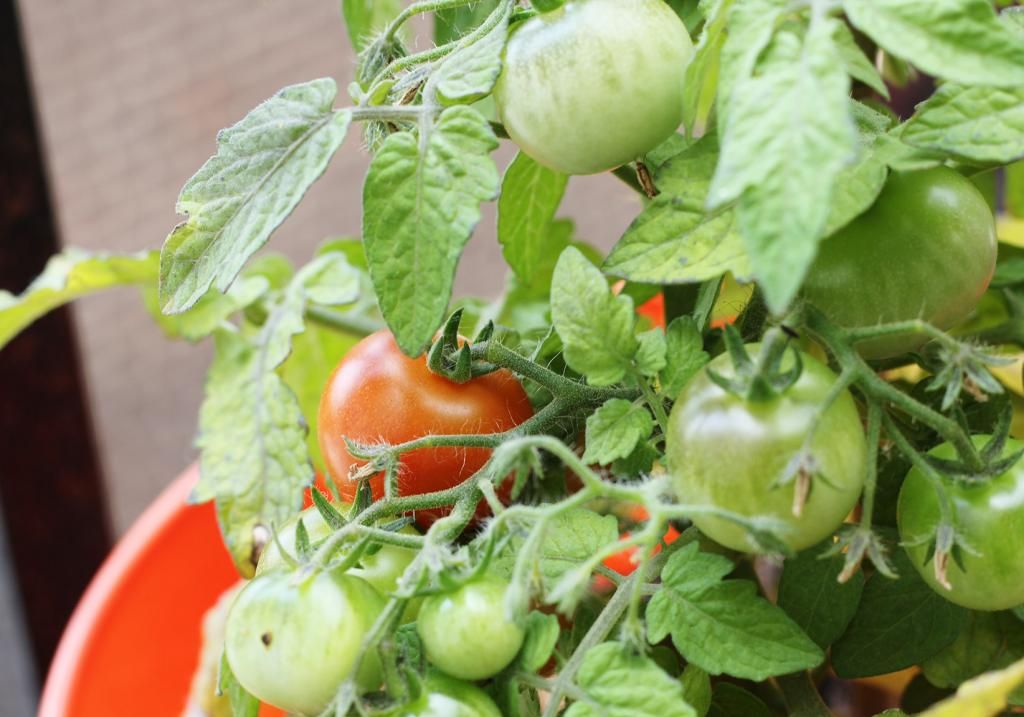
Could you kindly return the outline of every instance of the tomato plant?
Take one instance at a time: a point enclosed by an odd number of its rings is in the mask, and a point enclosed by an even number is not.
[[[328,471],[345,501],[354,501],[358,484],[347,479],[352,470],[365,463],[351,456],[344,441],[401,443],[434,435],[497,433],[513,428],[534,414],[530,401],[518,381],[507,371],[495,372],[460,385],[429,371],[425,358],[413,359],[404,355],[389,332],[378,332],[366,338],[344,356],[325,386],[319,409],[319,440]],[[482,448],[446,447],[423,447],[404,454],[398,475],[399,491],[404,494],[432,493],[456,486],[485,465],[490,452]],[[368,479],[376,500],[385,494],[383,471]],[[444,511],[420,510],[416,518],[421,525],[431,524]]]
[[[930,716],[1021,708],[1024,651],[1020,446],[1009,438],[1021,426],[1019,368],[1024,349],[1024,261],[1009,245],[1024,222],[1024,11],[984,0],[671,0],[343,0],[342,11],[359,57],[345,95],[330,77],[286,87],[218,136],[217,153],[184,186],[177,206],[187,214],[157,253],[114,255],[66,251],[21,296],[0,292],[0,344],[54,305],[107,286],[138,283],[165,334],[213,344],[196,439],[202,475],[192,499],[214,502],[224,542],[242,577],[259,570],[230,612],[221,686],[237,715],[252,715],[259,697],[301,714],[509,714],[538,717],[830,714],[845,681],[914,669],[920,674],[885,703]],[[258,252],[357,132],[368,157],[359,238],[329,240],[302,266]],[[476,228],[493,230],[507,266],[459,265]],[[315,472],[310,440],[322,447],[334,501],[300,514]],[[562,210],[600,204],[611,214],[565,217]],[[869,717],[877,710],[843,703],[844,714]],[[465,295],[470,270],[487,297]],[[602,181],[569,176],[609,171]]]
[[[996,257],[996,232],[991,210],[979,190],[968,180],[948,167],[891,174],[873,206],[823,242],[803,288],[804,295],[839,325],[857,328],[921,319],[943,330],[954,327],[970,315],[992,279]],[[886,358],[918,348],[928,337],[918,332],[908,331],[857,343],[858,351],[870,358]]]
[[[305,715],[318,715],[331,701],[341,684],[358,668],[356,679],[363,689],[374,689],[381,679],[379,660],[368,654],[359,666],[361,641],[383,606],[383,599],[367,582],[355,577],[322,573],[304,579],[292,573],[272,572],[257,577],[242,590],[229,610],[225,634],[225,652],[233,673],[247,690],[263,701],[287,711]]]
[[[502,73],[495,88],[495,99],[504,127],[520,148],[540,163],[567,174],[589,174],[604,171],[640,158],[672,134],[683,121],[683,76],[672,70],[684,66],[693,53],[693,45],[683,23],[667,5],[659,0],[574,0],[556,10],[528,19],[515,29],[506,45]]]
[[[746,517],[768,515],[785,525],[781,536],[793,551],[809,547],[832,535],[857,503],[864,481],[866,452],[863,429],[852,396],[845,391],[828,401],[837,376],[809,355],[800,356],[804,367],[795,383],[776,394],[755,398],[734,394],[712,379],[711,371],[724,378],[734,378],[739,374],[733,357],[724,353],[689,383],[672,410],[667,439],[667,456],[676,494],[682,503],[708,506]],[[715,514],[694,516],[694,523],[710,538],[734,550],[750,551],[754,546],[743,526]],[[808,476],[792,475],[803,469],[798,464],[807,464]],[[802,480],[814,481],[811,487],[801,487]],[[761,346],[750,346],[755,354]]]
[[[467,680],[479,680],[492,677],[511,663],[523,644],[524,630],[507,615],[505,601],[509,583],[499,578],[485,575],[454,590],[425,598],[417,624],[427,657],[437,668],[454,677]]]
[[[975,610],[1004,610],[1024,605],[1024,563],[1021,559],[1024,537],[1024,465],[1017,461],[1003,473],[992,478],[945,477],[943,487],[950,500],[962,543],[953,558],[944,567],[946,585],[941,584],[935,568],[933,541],[942,519],[939,494],[921,469],[912,469],[904,482],[899,495],[898,515],[901,538],[915,566],[927,583],[950,601]],[[956,451],[949,443],[945,443],[930,451],[930,455],[945,459],[955,459]],[[1021,450],[1024,444],[1010,438],[1005,449],[1006,455]],[[975,439],[980,447],[987,437],[976,435]]]

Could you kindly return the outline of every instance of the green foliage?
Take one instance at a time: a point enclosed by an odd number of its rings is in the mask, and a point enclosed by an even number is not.
[[[828,546],[823,544],[805,550],[796,557],[786,561],[779,585],[778,605],[824,650],[844,633],[857,611],[864,586],[864,576],[859,572],[844,584],[837,581],[844,566],[843,555],[834,555],[825,559],[821,554]]]

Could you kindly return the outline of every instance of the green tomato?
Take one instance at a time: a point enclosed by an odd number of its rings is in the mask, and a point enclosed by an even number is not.
[[[479,680],[492,677],[510,664],[521,648],[525,635],[524,630],[505,614],[505,598],[508,588],[508,582],[495,576],[486,576],[462,586],[454,592],[429,596],[424,600],[417,624],[418,630],[428,661],[450,676],[466,680]]]
[[[484,691],[472,684],[435,672],[426,679],[423,692],[420,697],[409,704],[388,713],[388,717],[503,717],[493,701]]]
[[[362,578],[383,595],[387,596],[395,592],[400,578],[416,556],[417,550],[390,545],[383,545],[373,554],[364,553],[358,565],[348,570],[348,574]],[[302,519],[312,546],[326,538],[332,531],[316,508],[311,506],[295,518],[285,523],[277,532],[277,540],[269,542],[259,559],[256,575],[278,570],[291,569],[282,557],[279,544],[292,556],[296,556],[296,530],[298,521]],[[415,619],[421,600],[410,600],[402,619],[407,622]],[[336,508],[344,514],[350,506],[336,503]],[[411,525],[401,531],[410,534],[419,534]]]
[[[981,192],[968,180],[949,168],[940,167],[921,171],[891,174],[880,196],[867,211],[824,241],[803,285],[803,295],[837,324],[851,328],[870,327],[878,324],[923,319],[946,331],[967,319],[988,287],[995,268],[997,245],[994,218]],[[928,338],[920,333],[907,333],[863,341],[856,348],[866,358],[886,358],[918,349]]]
[[[693,44],[682,21],[663,0],[574,0],[551,12],[539,14],[517,26],[507,44],[503,70],[494,91],[499,116],[513,141],[528,155],[543,165],[567,174],[591,174],[611,169],[641,157],[675,132],[682,122],[684,70],[693,53]]]
[[[294,573],[282,572],[266,573],[255,578],[241,591],[228,614],[225,637],[225,652],[233,673],[244,688],[262,701],[289,712],[302,715],[317,715],[328,706],[342,683],[353,674],[363,639],[384,607],[383,598],[365,580],[344,574],[318,573],[302,580]],[[363,690],[373,690],[382,682],[379,656],[372,654],[364,658],[356,681]]]
[[[753,401],[731,394],[712,381],[705,371],[692,379],[677,400],[670,416],[666,448],[668,467],[680,503],[717,507],[746,517],[763,516],[778,520],[787,528],[779,537],[796,551],[809,547],[832,535],[859,500],[866,472],[866,439],[852,395],[845,389],[823,414],[820,410],[836,379],[834,372],[812,357],[802,353],[803,372],[795,384],[782,393],[766,401]],[[818,469],[801,516],[793,515],[795,483],[772,487],[802,448],[813,430],[809,448]],[[754,549],[743,526],[723,518],[697,514],[692,521],[706,536],[733,550],[749,552]],[[730,355],[722,354],[708,366],[727,378],[736,374]],[[782,367],[792,366],[793,354],[787,351]],[[760,348],[755,344],[747,348],[754,356]]]
[[[976,610],[1002,610],[1024,605],[1024,462],[1019,461],[1007,471],[991,479],[974,480],[944,477],[943,484],[953,504],[958,533],[977,554],[964,549],[961,553],[963,569],[951,558],[947,565],[947,577],[952,589],[943,588],[936,578],[929,543],[940,518],[938,493],[926,476],[915,467],[909,472],[899,494],[897,513],[900,536],[913,563],[923,578],[934,590],[953,603]],[[952,445],[943,443],[930,451],[930,455],[945,459],[955,459],[958,455]],[[1024,448],[1024,443],[1010,438],[1003,453],[1007,455]],[[975,444],[981,446],[988,440],[988,436],[973,436]]]

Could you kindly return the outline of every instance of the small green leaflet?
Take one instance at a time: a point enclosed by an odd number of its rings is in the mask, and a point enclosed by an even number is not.
[[[189,218],[173,230],[165,242],[160,258],[160,293],[162,308],[167,314],[187,310],[213,286],[223,292],[228,288],[243,266],[293,210],[312,183],[319,177],[346,136],[352,114],[331,109],[338,89],[332,79],[321,79],[285,88],[251,112],[236,125],[218,134],[218,152],[184,185],[176,209]]]
[[[209,336],[235,313],[254,303],[267,293],[270,287],[270,281],[261,275],[239,277],[226,292],[222,293],[215,289],[210,290],[186,312],[168,315],[160,311],[158,291],[156,286],[146,288],[144,292],[145,303],[153,318],[168,337],[194,342]]]
[[[221,695],[227,695],[233,717],[257,717],[260,710],[260,701],[245,690],[234,675],[228,662],[226,654],[221,656],[218,680],[218,690]]]
[[[735,684],[725,682],[721,682],[715,685],[708,717],[772,717],[772,713],[762,700],[749,691]]]
[[[339,253],[320,256],[297,273],[287,289],[281,303],[273,309],[257,335],[251,341],[233,329],[223,328],[215,332],[215,358],[207,377],[206,396],[200,411],[200,480],[191,497],[194,502],[216,501],[219,521],[226,544],[242,575],[252,575],[255,539],[258,525],[267,531],[291,517],[301,506],[303,488],[311,483],[314,475],[305,444],[307,429],[297,397],[285,384],[276,370],[290,354],[292,337],[304,330],[303,313],[311,296],[330,299],[332,304],[357,298],[358,275]]]
[[[894,672],[925,661],[953,642],[964,624],[967,611],[949,602],[932,590],[920,577],[904,551],[900,549],[892,552],[891,557],[899,578],[893,581],[877,573],[867,580],[858,609],[846,632],[832,647],[832,664],[838,676],[850,679]]]
[[[824,558],[820,555],[827,548],[828,544],[819,544],[800,553],[797,557],[786,560],[779,586],[778,605],[824,650],[843,634],[857,611],[864,585],[864,574],[858,571],[845,583],[839,583],[838,578],[844,566],[844,558],[841,554]]]
[[[610,399],[586,419],[586,450],[583,458],[584,462],[606,465],[618,459],[629,456],[638,443],[650,437],[654,426],[653,419],[644,404],[634,404],[624,399]]]
[[[738,198],[737,220],[745,247],[770,309],[776,313],[784,311],[796,294],[825,229],[836,175],[855,157],[856,138],[848,107],[849,80],[832,38],[837,20],[817,17],[804,37],[788,27],[778,33],[754,76],[738,84],[726,128],[722,154],[707,200],[711,208],[721,207]]]
[[[940,702],[919,715],[919,717],[992,717],[1001,713],[1008,701],[1008,696],[1024,682],[1024,660],[1020,660],[1002,670],[987,673],[960,685],[955,696]]]
[[[624,378],[640,345],[632,332],[636,321],[630,297],[613,295],[600,271],[589,262],[578,249],[569,246],[561,255],[555,268],[551,296],[551,307],[553,324],[564,345],[564,357],[570,367],[586,376],[591,384],[600,386],[614,384]]]
[[[434,89],[444,104],[470,104],[490,94],[502,69],[502,55],[508,36],[508,23],[514,3],[504,2],[497,10],[500,14],[497,24],[486,35],[470,45],[450,55],[431,76],[424,93],[429,97]]]
[[[449,9],[438,10],[434,12],[434,41],[436,45],[441,46],[458,39],[474,27],[478,26],[497,6],[497,0],[479,0],[470,5]]]
[[[843,7],[850,21],[893,55],[906,59],[929,74],[969,85],[994,85],[1014,87],[1024,84],[1024,40],[1005,24],[998,21],[990,0],[844,0]]]
[[[666,336],[667,349],[666,354],[666,365],[661,374],[661,392],[670,397],[676,398],[689,380],[706,365],[710,357],[703,347],[703,339],[694,319],[688,315],[674,319],[668,328]]]
[[[652,597],[647,610],[649,640],[654,645],[670,634],[674,644],[687,660],[713,675],[726,674],[755,681],[815,667],[823,661],[823,653],[782,610],[758,595],[754,583],[743,580],[722,580],[733,568],[733,564],[722,556],[699,552],[698,544],[692,543],[671,556],[662,572],[663,588]]]
[[[666,367],[667,359],[667,345],[664,332],[661,328],[655,328],[637,335],[639,347],[635,356],[635,364],[641,375],[650,378],[654,378]]]
[[[396,17],[401,9],[401,0],[342,0],[341,7],[343,16],[352,45],[360,53],[372,40],[375,33],[383,29],[388,21]]]
[[[917,108],[917,112],[905,126],[901,134],[902,140],[910,145],[924,149],[950,153],[962,159],[983,163],[1005,164],[1024,157],[1024,84],[1015,88],[968,87],[948,82],[939,88],[934,95]]]
[[[92,253],[79,249],[69,248],[49,259],[42,273],[18,296],[0,289],[0,349],[29,324],[50,311],[77,298],[112,287],[155,282],[158,275],[158,255],[155,251],[136,254],[122,254]]]
[[[836,23],[834,39],[845,68],[848,74],[853,78],[863,83],[872,89],[885,99],[889,99],[890,95],[888,88],[874,64],[871,62],[857,43],[848,25],[844,23]]]
[[[489,154],[499,145],[486,119],[477,110],[461,105],[445,109],[434,127],[424,127],[421,138],[409,132],[391,133],[373,159],[363,189],[363,236],[370,272],[382,312],[401,349],[410,356],[419,355],[429,343],[447,311],[458,259],[480,217],[480,203],[496,198],[499,188],[499,172]]]
[[[829,236],[843,227],[870,207],[881,192],[888,176],[888,170],[884,161],[878,157],[875,148],[880,136],[891,126],[891,119],[887,116],[877,112],[858,102],[850,102],[858,130],[860,156],[857,162],[843,169],[836,178],[824,235]]]
[[[955,688],[960,684],[987,671],[1005,667],[1020,659],[1024,659],[1024,624],[1009,613],[971,612],[963,630],[952,644],[923,663],[921,667],[925,676],[933,685],[943,688]],[[1024,684],[1010,698],[1016,704],[1024,704]]]
[[[740,236],[735,230],[734,212],[728,210],[708,214],[703,206],[718,159],[718,145],[715,136],[708,135],[663,164],[656,172],[655,181],[662,193],[651,201],[634,221],[607,258],[603,269],[610,274],[638,282],[664,284],[702,282],[730,271],[741,277],[749,276],[750,271]]]
[[[565,713],[565,717],[696,717],[696,711],[685,701],[681,683],[667,674],[651,659],[634,653],[624,644],[608,642],[597,646],[587,653],[576,677],[577,686],[584,691],[595,704],[583,701],[574,702]]]
[[[527,617],[525,627],[526,635],[521,649],[516,659],[518,666],[526,672],[535,672],[539,670],[548,662],[556,646],[561,630],[557,615],[533,611]]]
[[[684,699],[694,708],[696,717],[705,717],[710,709],[712,698],[712,687],[709,675],[702,669],[691,663],[686,666],[680,678],[683,687]]]
[[[508,167],[503,178],[498,206],[497,234],[506,260],[522,284],[527,287],[549,284],[555,261],[565,245],[551,247],[552,239],[551,225],[565,192],[568,180],[567,176],[542,166],[520,151]]]
[[[684,101],[683,124],[689,134],[694,135],[694,129],[704,127],[716,94],[718,83],[720,56],[726,37],[725,32],[726,20],[734,0],[705,0],[707,6],[707,19],[695,48],[695,53],[686,69],[684,84]]]

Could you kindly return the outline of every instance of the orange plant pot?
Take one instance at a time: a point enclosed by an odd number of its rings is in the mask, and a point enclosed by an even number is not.
[[[198,662],[203,615],[238,577],[220,538],[213,505],[190,506],[185,502],[198,477],[198,470],[194,465],[171,484],[124,535],[93,579],[72,616],[56,652],[42,694],[38,717],[108,717],[143,714],[149,717],[180,717],[185,710],[192,678]]]

